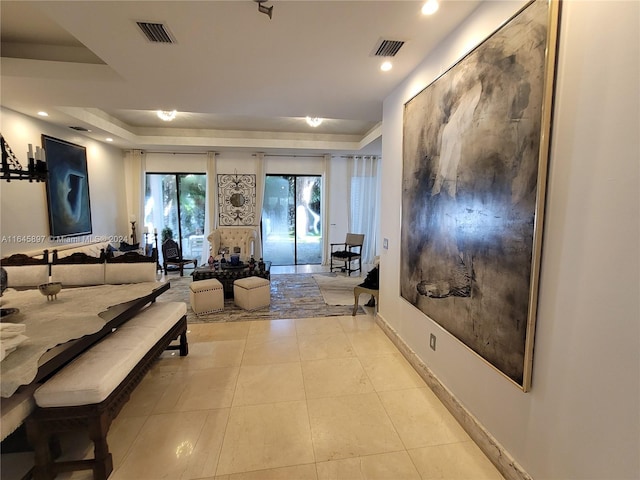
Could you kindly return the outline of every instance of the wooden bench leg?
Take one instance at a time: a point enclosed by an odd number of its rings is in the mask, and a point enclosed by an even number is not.
[[[28,419],[27,424],[27,432],[29,440],[34,449],[34,467],[32,471],[34,480],[53,480],[55,476],[53,465],[53,460],[49,441],[50,435],[41,430],[37,422]]]
[[[106,413],[103,412],[100,416],[92,418],[89,423],[89,436],[94,444],[94,459],[93,476],[94,480],[107,480],[110,474],[113,470],[113,460],[107,442],[107,438],[110,422]]]
[[[188,354],[188,345],[187,334],[185,330],[180,336],[180,349],[179,347],[180,352],[180,356],[187,356]]]

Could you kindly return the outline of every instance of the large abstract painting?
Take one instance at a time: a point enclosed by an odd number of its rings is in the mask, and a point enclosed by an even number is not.
[[[556,2],[534,1],[526,6],[498,30],[416,96],[405,104],[403,134],[403,186],[401,244],[401,296],[436,322],[525,391],[530,387],[538,276],[551,115],[558,8]]]
[[[45,151],[48,171],[47,184],[47,194],[50,232],[52,236],[57,237],[87,235],[92,233],[92,227],[86,152],[86,148],[61,140],[44,135],[42,135],[42,144]]]
[[[219,174],[218,179],[219,226],[228,226],[253,225],[257,224],[256,213],[256,175],[252,174]]]

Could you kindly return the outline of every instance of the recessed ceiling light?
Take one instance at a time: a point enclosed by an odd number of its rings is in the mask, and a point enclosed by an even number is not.
[[[313,117],[307,116],[306,119],[307,124],[312,127],[318,127],[323,121],[323,119],[318,117]]]
[[[44,111],[39,111],[37,114],[40,116],[44,117],[48,117],[48,113]]]
[[[156,112],[158,117],[164,121],[171,121],[175,118],[177,114],[177,110],[167,111],[163,110],[159,110]]]
[[[113,142],[113,138],[109,137],[108,137],[104,140],[108,142]]]
[[[435,13],[438,9],[439,5],[437,0],[427,0],[425,4],[423,6],[421,12],[425,15],[431,15]]]
[[[392,69],[392,64],[390,61],[386,61],[381,64],[380,69],[383,71],[388,71]]]

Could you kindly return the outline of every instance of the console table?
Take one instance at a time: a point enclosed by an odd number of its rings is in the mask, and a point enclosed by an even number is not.
[[[240,267],[223,268],[204,266],[196,268],[192,274],[194,281],[209,279],[214,278],[222,282],[225,298],[233,298],[233,284],[235,280],[248,277],[255,276],[270,280],[270,272],[271,262],[266,261],[264,271],[260,271],[256,266],[253,270],[247,265]]]

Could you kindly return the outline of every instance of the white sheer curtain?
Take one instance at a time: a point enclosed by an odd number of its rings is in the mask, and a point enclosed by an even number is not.
[[[208,242],[206,238],[212,230],[218,227],[217,196],[218,196],[217,185],[217,171],[216,152],[207,152],[206,169],[206,182],[205,205],[205,215],[204,236],[205,238],[200,263],[202,265],[206,264],[210,255]]]
[[[322,189],[322,203],[321,208],[323,225],[322,223],[322,239],[323,243],[322,258],[322,265],[327,265],[328,261],[328,252],[330,247],[329,236],[330,227],[329,214],[328,214],[330,206],[329,191],[329,187],[331,180],[331,155],[325,154],[323,158],[323,162],[324,166],[323,170]]]
[[[365,235],[362,256],[363,263],[372,264],[377,251],[377,241],[379,225],[379,213],[380,209],[379,198],[379,156],[354,156],[349,159],[349,171],[350,175],[349,190],[350,211],[349,228],[350,233],[360,233]]]
[[[144,233],[145,229],[144,222],[145,180],[145,175],[146,169],[144,152],[140,150],[132,150],[125,153],[125,176],[127,207],[127,217],[129,236],[131,233],[131,220],[135,218],[136,234],[136,243],[140,243],[144,238]]]
[[[266,173],[264,153],[257,153],[256,156],[257,163],[256,168],[256,229],[258,233],[258,241],[254,251],[256,259],[263,257],[262,250],[262,241],[260,225],[261,221],[264,198],[265,185],[266,179]]]

